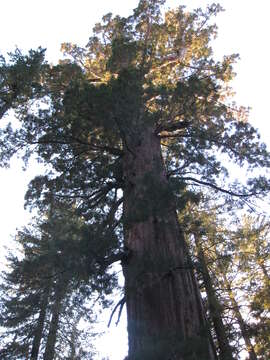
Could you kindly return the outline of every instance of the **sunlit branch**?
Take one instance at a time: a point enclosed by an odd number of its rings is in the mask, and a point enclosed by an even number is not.
[[[186,128],[190,125],[191,122],[186,120],[182,120],[184,121],[179,121],[166,124],[162,125],[162,124],[159,125],[156,130],[156,134],[158,134],[163,131],[168,132],[173,132],[178,130],[182,130]],[[165,137],[167,136],[163,134],[159,136],[161,137]]]

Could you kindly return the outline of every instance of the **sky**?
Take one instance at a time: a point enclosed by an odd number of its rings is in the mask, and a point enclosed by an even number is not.
[[[17,46],[24,51],[41,46],[47,48],[47,58],[49,62],[56,62],[60,55],[59,49],[62,42],[72,42],[82,46],[86,44],[94,24],[100,20],[103,15],[109,12],[126,16],[137,6],[137,0],[100,0],[96,1],[88,0],[49,0],[45,1],[37,0],[4,0],[1,4],[0,37],[0,53],[4,54],[8,51],[12,51]],[[240,53],[240,60],[235,68],[238,75],[232,84],[236,94],[235,100],[239,104],[251,107],[250,120],[253,125],[258,128],[264,141],[270,146],[270,139],[269,135],[270,123],[268,107],[269,87],[270,81],[269,58],[270,53],[269,26],[270,0],[249,1],[231,0],[218,1],[226,11],[218,15],[216,22],[219,28],[219,36],[213,45],[216,57],[220,59],[224,55],[234,53]],[[16,229],[26,224],[31,216],[23,210],[24,196],[28,183],[40,170],[32,163],[26,172],[21,171],[21,162],[14,158],[9,169],[0,169],[0,222],[1,226],[0,239],[0,248],[5,244],[10,244],[11,235],[15,233]],[[107,338],[99,341],[99,348],[112,360],[118,360],[123,359],[126,351],[126,344],[125,324],[114,331],[109,329]],[[212,1],[201,0],[189,0],[184,1],[168,0],[167,5],[174,7],[180,5],[186,5],[190,8],[204,7]],[[3,261],[3,252],[0,251],[0,261]]]

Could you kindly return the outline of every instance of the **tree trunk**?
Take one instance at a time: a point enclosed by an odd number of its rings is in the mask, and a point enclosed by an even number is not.
[[[32,347],[30,360],[37,360],[38,358],[40,345],[42,337],[44,326],[46,314],[49,298],[50,289],[50,285],[49,284],[46,288],[42,297],[42,300],[40,306],[40,311],[36,331],[35,329],[35,334]]]
[[[60,279],[57,285],[56,286],[54,303],[52,309],[52,313],[48,335],[46,345],[44,356],[44,360],[53,360],[54,358],[55,352],[55,348],[57,332],[59,325],[59,320],[62,302],[63,297],[65,292],[66,285],[66,281]]]
[[[162,159],[160,141],[150,126],[144,125],[141,131],[131,137],[127,137],[124,148],[124,163],[123,170],[125,183],[124,196],[125,244],[130,251],[130,257],[123,267],[125,279],[125,284],[128,326],[129,350],[129,360],[151,360],[211,360],[215,358],[210,343],[198,287],[189,264],[185,241],[179,227],[174,199],[170,191]]]
[[[196,234],[194,234],[195,238],[196,247],[198,258],[200,263],[203,280],[204,285],[207,296],[209,307],[210,316],[212,320],[217,339],[219,350],[219,356],[220,360],[230,360],[234,359],[231,347],[228,340],[227,333],[221,315],[223,310],[221,305],[216,295],[209,272],[207,266],[204,254],[199,240]]]
[[[77,347],[78,349],[78,345],[77,338],[78,338],[77,333],[77,325],[78,321],[74,321],[74,323],[72,327],[72,331],[70,341],[70,350],[68,359],[71,360],[75,360],[77,359],[76,352]]]

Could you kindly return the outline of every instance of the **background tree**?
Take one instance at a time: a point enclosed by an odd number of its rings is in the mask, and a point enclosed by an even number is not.
[[[224,247],[224,223],[222,207],[215,202],[207,193],[207,196],[200,194],[205,200],[199,202],[189,201],[184,209],[179,216],[180,225],[184,229],[191,253],[191,265],[195,268],[200,288],[203,294],[204,301],[204,305],[213,339],[218,355],[218,359],[237,359],[236,349],[233,343],[233,337],[232,328],[228,323],[226,316],[226,305],[222,296],[223,294],[218,280],[219,276],[219,262],[223,262],[228,263],[228,253],[225,249],[229,247],[229,243]]]
[[[209,320],[220,358],[228,356],[232,358],[232,351],[236,359],[243,357],[241,350],[241,343],[245,343],[245,348],[249,355],[248,359],[255,359],[264,358],[269,344],[266,331],[263,341],[265,345],[260,345],[259,334],[265,334],[259,329],[266,329],[269,316],[267,309],[267,301],[262,301],[264,290],[267,297],[267,277],[269,254],[268,250],[269,242],[268,235],[269,223],[265,217],[243,216],[239,216],[239,211],[235,208],[231,213],[230,219],[224,206],[217,205],[217,201],[208,195],[198,204],[190,202],[179,218],[180,223],[188,237],[188,241],[192,250],[193,265],[196,271],[201,288],[205,296],[205,304]],[[254,301],[256,297],[258,306],[265,315],[260,321],[258,314],[254,316]],[[256,293],[260,294],[258,299]]]
[[[245,289],[244,296],[249,315],[248,328],[248,334],[253,338],[254,348],[258,359],[263,359],[270,355],[269,348],[270,342],[269,335],[269,320],[270,316],[269,309],[269,245],[269,219],[264,216],[246,216],[238,219],[237,224],[238,225],[233,237],[233,242],[235,246],[235,257],[238,262],[241,273],[240,281],[245,285]]]
[[[26,228],[18,233],[17,240],[23,248],[21,261],[11,255],[9,262],[12,270],[5,273],[2,289],[3,293],[2,299],[3,307],[1,318],[1,326],[10,330],[3,333],[1,356],[6,359],[30,358],[34,360],[42,357],[47,360],[67,358],[69,348],[76,355],[74,351],[74,343],[81,344],[81,350],[78,344],[78,355],[82,358],[88,359],[92,358],[91,344],[87,344],[87,354],[83,348],[83,341],[79,340],[83,332],[76,328],[81,320],[93,322],[93,311],[85,304],[97,298],[105,307],[107,303],[106,296],[115,285],[114,275],[107,273],[104,268],[101,274],[98,268],[94,271],[90,254],[80,252],[84,242],[90,245],[89,234],[86,224],[69,210],[62,207],[58,209],[54,207],[50,210],[47,218],[33,227]]]
[[[52,285],[51,278],[50,264],[39,263],[38,265],[31,260],[32,251],[30,250],[24,260],[19,260],[15,255],[10,255],[8,259],[10,270],[3,274],[3,278],[1,286],[1,301],[2,305],[1,318],[1,326],[5,328],[2,336],[1,357],[8,359],[17,359],[27,357],[33,359],[37,359],[45,323],[47,308]],[[28,237],[28,245],[30,238],[34,239],[26,229],[23,236]],[[41,272],[49,277],[45,279],[40,277]],[[30,247],[34,247],[33,241]]]
[[[41,69],[44,64],[45,50],[40,48],[37,50],[30,50],[28,55],[23,55],[18,48],[14,53],[9,53],[9,57],[7,61],[1,54],[0,57],[0,119],[6,114],[9,109],[21,107],[28,103],[30,99],[38,96],[42,90],[41,81],[42,83]]]

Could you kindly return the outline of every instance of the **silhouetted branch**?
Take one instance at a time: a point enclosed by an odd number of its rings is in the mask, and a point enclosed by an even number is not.
[[[184,180],[193,181],[202,185],[208,186],[214,189],[224,193],[228,194],[232,196],[240,197],[244,197],[244,198],[256,195],[259,195],[256,193],[247,193],[249,194],[244,193],[242,194],[236,193],[232,191],[224,189],[212,183],[201,180],[195,178],[189,177],[183,177],[182,179]]]
[[[119,321],[120,321],[121,315],[123,308],[124,305],[126,301],[125,295],[121,300],[117,303],[112,312],[107,326],[110,327],[112,320],[113,316],[119,306],[119,311],[117,320],[115,324],[118,325]]]

